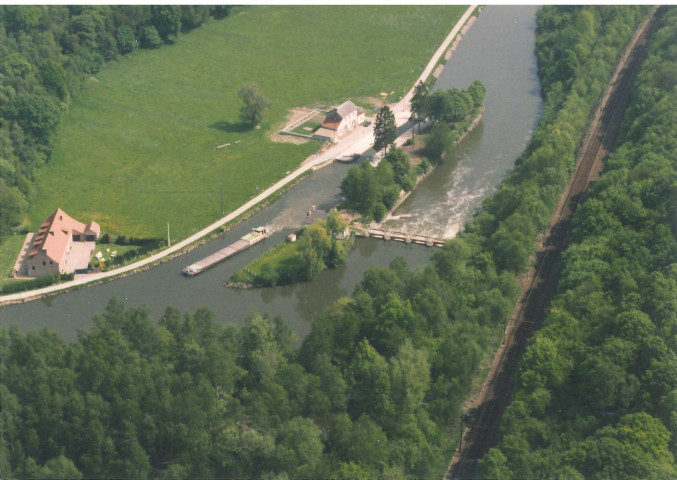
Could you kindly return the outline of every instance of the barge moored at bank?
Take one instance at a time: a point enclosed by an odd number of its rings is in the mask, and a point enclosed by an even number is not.
[[[216,252],[201,260],[186,267],[182,270],[185,275],[194,276],[223,261],[235,254],[248,248],[266,238],[269,232],[267,227],[260,226],[255,228],[248,234],[242,237],[232,244]]]

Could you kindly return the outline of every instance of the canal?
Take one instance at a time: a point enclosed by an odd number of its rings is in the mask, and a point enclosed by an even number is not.
[[[241,290],[224,288],[223,283],[230,275],[305,223],[307,210],[314,205],[321,210],[336,205],[340,194],[339,186],[351,165],[336,163],[315,173],[286,193],[281,198],[214,241],[152,269],[104,284],[25,303],[0,307],[0,326],[15,324],[25,331],[48,327],[69,341],[77,337],[77,331],[90,329],[92,316],[103,311],[110,298],[117,297],[130,306],[148,305],[153,319],[158,319],[168,304],[190,313],[203,306],[213,310],[218,321],[240,323],[253,311],[278,315],[301,337],[308,333],[311,323],[323,309],[342,296],[350,295],[368,267],[388,265],[396,256],[403,256],[412,268],[428,263],[435,250],[428,247],[368,239],[357,239],[355,248],[340,268],[320,273],[312,282],[291,286],[262,289]],[[466,138],[452,155],[426,179],[398,210],[388,225],[394,229],[416,232],[430,232],[438,236],[453,237],[486,197],[495,191],[527,143],[536,125],[542,108],[533,50],[536,6],[487,6],[461,43],[436,83],[436,88],[464,88],[477,79],[485,85],[487,92],[484,118],[478,127]],[[182,268],[228,245],[258,225],[270,225],[274,231],[271,237],[196,277],[181,276]]]

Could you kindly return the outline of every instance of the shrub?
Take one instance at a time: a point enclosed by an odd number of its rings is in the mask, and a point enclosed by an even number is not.
[[[142,37],[141,37],[143,48],[157,48],[161,46],[163,42],[158,33],[157,29],[152,25],[146,25],[142,30]]]
[[[124,55],[133,51],[137,48],[138,43],[135,36],[133,31],[130,26],[125,25],[120,28],[117,35],[117,45],[119,53]]]
[[[13,281],[3,286],[2,293],[6,294],[29,290],[41,288],[60,282],[60,274],[51,274],[38,277],[34,279],[28,280]]]
[[[386,206],[382,203],[377,203],[374,207],[372,211],[372,215],[373,215],[375,221],[380,222],[384,217],[387,211]]]
[[[416,173],[417,175],[421,175],[426,173],[430,170],[431,166],[431,164],[427,158],[423,158],[420,163],[416,166]]]
[[[399,198],[401,189],[396,185],[392,185],[384,190],[382,197],[382,203],[386,209],[391,209],[395,204]]]
[[[272,287],[277,284],[278,274],[276,270],[272,266],[269,262],[262,265],[262,266],[258,275],[255,276],[253,283],[255,287]]]

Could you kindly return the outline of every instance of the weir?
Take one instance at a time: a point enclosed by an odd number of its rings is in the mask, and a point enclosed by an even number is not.
[[[445,239],[423,234],[416,234],[401,232],[386,230],[363,228],[352,228],[356,236],[371,238],[375,238],[387,240],[392,240],[407,243],[413,243],[433,247],[441,247],[444,245]]]
[[[128,307],[147,306],[153,318],[160,319],[169,304],[183,312],[193,312],[204,306],[215,312],[218,323],[244,323],[252,308],[278,316],[301,338],[308,334],[311,324],[325,308],[354,289],[369,268],[388,266],[396,256],[404,256],[410,267],[428,264],[435,248],[405,248],[407,244],[401,241],[373,241],[359,237],[343,268],[322,271],[312,282],[269,289],[225,289],[222,282],[261,253],[259,248],[251,248],[237,254],[196,276],[188,277],[179,273],[187,265],[199,261],[232,243],[259,225],[277,225],[265,243],[275,244],[305,225],[307,207],[313,203],[323,210],[335,205],[342,197],[339,185],[352,165],[335,162],[325,168],[316,171],[287,191],[281,198],[216,238],[182,255],[146,271],[88,288],[39,300],[0,307],[0,326],[7,328],[14,323],[24,332],[50,327],[66,341],[77,340],[79,330],[91,330],[93,316],[105,310],[111,296],[124,300]],[[396,213],[398,217],[378,226],[382,231],[423,233],[438,238],[448,238],[461,229],[464,223],[503,179],[521,152],[540,115],[541,107],[535,57],[533,53],[536,5],[517,7],[487,5],[449,61],[435,88],[465,88],[477,79],[487,87],[486,109],[482,122],[430,176],[418,186]],[[217,198],[214,210],[220,211]]]

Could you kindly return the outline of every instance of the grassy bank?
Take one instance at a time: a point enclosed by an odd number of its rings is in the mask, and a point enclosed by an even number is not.
[[[274,7],[255,6],[238,9],[224,21],[216,21],[180,38],[177,44],[155,51],[145,51],[124,59],[93,76],[66,115],[51,163],[41,171],[27,224],[35,229],[57,205],[76,218],[96,219],[104,231],[138,237],[165,236],[169,221],[172,239],[184,238],[220,216],[222,188],[225,211],[233,210],[295,167],[320,145],[313,142],[301,145],[273,143],[267,137],[280,126],[291,108],[307,105],[330,105],[348,98],[363,98],[411,87],[421,68],[464,9],[460,6],[410,7],[330,7],[308,6]],[[255,82],[274,104],[260,130],[248,131],[238,120],[239,103],[236,92],[245,82]],[[227,143],[232,145],[218,150],[214,147]]]
[[[0,290],[8,283],[17,281],[8,277],[9,273],[14,266],[26,236],[25,234],[9,235],[0,245]]]
[[[229,280],[229,286],[238,287],[270,287],[310,281],[314,275],[328,268],[334,268],[342,264],[353,246],[353,239],[351,235],[345,236],[347,224],[338,211],[333,210],[325,220],[318,220],[297,233],[299,238],[292,241],[284,241],[279,243],[249,264],[234,273]]]

